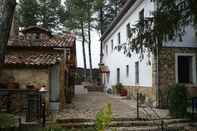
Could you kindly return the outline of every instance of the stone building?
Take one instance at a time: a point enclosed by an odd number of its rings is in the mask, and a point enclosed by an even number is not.
[[[136,96],[137,91],[145,96],[146,96],[146,100],[153,103],[155,105],[167,105],[167,97],[169,89],[171,86],[177,83],[181,83],[185,84],[188,88],[189,94],[194,96],[197,95],[197,90],[195,87],[197,86],[196,69],[197,68],[196,64],[197,40],[196,33],[191,24],[186,28],[186,32],[181,41],[177,40],[166,43],[159,49],[158,53],[148,56],[146,50],[142,61],[139,57],[139,54],[133,51],[131,54],[131,58],[126,56],[123,51],[118,51],[114,48],[120,45],[128,42],[129,32],[133,25],[135,25],[138,20],[148,17],[151,17],[152,13],[151,13],[155,8],[156,4],[152,1],[148,0],[128,0],[125,4],[106,32],[102,35],[101,40],[103,44],[103,57],[101,65],[102,79],[104,86],[105,84],[106,89],[111,88],[118,83],[122,83],[123,85],[128,91],[131,96]],[[184,6],[186,1],[180,1],[177,5],[184,9]]]
[[[56,110],[63,109],[66,99],[70,98],[71,93],[67,93],[66,95],[70,95],[66,98],[65,97],[65,88],[70,88],[66,90],[69,91],[74,85],[65,86],[66,81],[68,80],[64,78],[70,76],[70,71],[75,69],[76,65],[75,39],[74,35],[70,33],[66,33],[65,36],[59,37],[61,36],[54,36],[47,30],[41,27],[31,26],[20,31],[18,35],[15,35],[11,32],[10,38],[7,47],[7,51],[5,57],[5,62],[0,73],[0,81],[3,86],[4,84],[6,88],[15,88],[24,90],[28,88],[38,90],[43,86],[48,92],[50,108],[52,110]]]

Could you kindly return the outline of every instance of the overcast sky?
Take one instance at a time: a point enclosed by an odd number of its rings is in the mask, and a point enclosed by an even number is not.
[[[91,47],[92,51],[92,62],[93,68],[98,68],[98,65],[100,61],[100,46],[99,35],[96,31],[92,31],[92,43]],[[84,67],[83,58],[82,50],[82,46],[81,41],[77,41],[77,66],[80,67]],[[86,43],[86,56],[87,66],[89,69],[89,59],[88,54],[89,54],[88,50],[88,46]],[[62,0],[62,4],[63,4],[65,0]]]
[[[100,61],[100,46],[99,35],[96,31],[92,31],[92,43],[91,47],[92,51],[92,62],[93,68],[98,68],[98,64]],[[82,50],[82,46],[81,41],[77,41],[77,63],[78,67],[84,67],[83,58]],[[89,61],[88,52],[89,54],[88,50],[88,46],[86,43],[86,56],[87,66],[89,69]]]

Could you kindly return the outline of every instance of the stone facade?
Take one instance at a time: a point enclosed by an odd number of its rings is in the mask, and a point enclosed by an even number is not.
[[[15,68],[14,69],[10,68],[8,69],[4,69],[1,71],[0,80],[2,82],[9,82],[11,78],[12,79],[16,82],[19,83],[19,87],[22,89],[25,89],[27,85],[32,85],[36,88],[39,88],[43,86],[49,87],[49,70],[47,69],[41,69],[25,68],[21,68],[23,69],[17,68],[19,69]]]
[[[167,102],[167,99],[169,88],[176,83],[176,59],[175,54],[178,53],[195,53],[197,56],[197,49],[195,48],[175,48],[171,47],[167,48],[164,47],[159,50],[159,58],[158,69],[159,73],[158,74],[159,81],[159,93],[158,91],[159,97],[159,101],[160,105],[165,106],[166,106]],[[188,91],[191,92],[193,91],[190,91],[194,89],[191,87],[196,85],[187,85],[188,87]],[[197,95],[197,91],[196,93],[193,93],[193,95]]]
[[[152,105],[154,105],[156,100],[154,99],[156,99],[155,96],[155,88],[151,87],[136,86],[125,86],[124,85],[125,89],[127,89],[129,98],[130,97],[132,97],[136,98],[137,94],[138,93],[145,97],[145,101]]]

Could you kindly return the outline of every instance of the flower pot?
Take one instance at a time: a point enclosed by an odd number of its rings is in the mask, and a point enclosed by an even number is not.
[[[120,96],[127,96],[128,94],[127,90],[123,89],[120,91]]]

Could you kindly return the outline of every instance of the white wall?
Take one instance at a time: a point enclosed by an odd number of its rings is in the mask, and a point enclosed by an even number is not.
[[[197,41],[196,32],[192,26],[191,24],[189,27],[188,25],[185,29],[185,33],[186,32],[182,38],[182,41],[181,41],[178,39],[174,41],[171,41],[165,44],[164,45],[164,46],[169,47],[197,47]]]
[[[140,60],[139,59],[139,55],[133,53],[131,58],[125,56],[122,52],[118,52],[117,50],[111,50],[111,41],[113,38],[114,44],[114,46],[117,46],[118,42],[118,36],[117,36],[120,31],[121,35],[121,43],[123,43],[127,42],[127,31],[126,27],[129,22],[131,24],[129,25],[134,25],[138,19],[139,17],[139,13],[144,7],[145,17],[151,15],[151,10],[153,10],[154,6],[152,2],[149,1],[151,0],[138,0],[130,9],[127,13],[111,32],[104,41],[104,50],[103,48],[104,56],[103,61],[105,65],[109,67],[110,73],[110,78],[109,83],[105,84],[107,88],[110,88],[117,83],[117,68],[120,68],[120,82],[124,85],[135,86],[135,62]],[[148,87],[152,87],[152,66],[148,64],[148,58],[145,54],[145,58],[140,62],[139,67],[139,85],[142,86]],[[129,65],[129,77],[126,76],[126,65]],[[106,43],[108,46],[108,56],[106,53]]]

